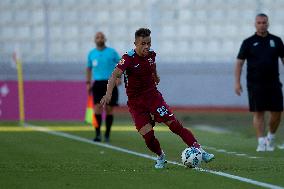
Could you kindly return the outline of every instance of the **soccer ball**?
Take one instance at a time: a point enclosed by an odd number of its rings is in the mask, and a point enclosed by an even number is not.
[[[188,147],[190,148],[187,148],[182,152],[181,157],[183,165],[185,165],[187,167],[192,168],[200,166],[200,165],[202,161],[202,155],[201,151],[197,148],[193,147]]]

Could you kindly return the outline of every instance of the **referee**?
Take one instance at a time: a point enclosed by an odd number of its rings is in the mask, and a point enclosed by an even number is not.
[[[271,34],[268,31],[269,22],[266,14],[261,13],[256,16],[255,23],[256,33],[243,41],[237,57],[235,69],[235,93],[240,96],[242,89],[240,80],[241,76],[242,68],[247,59],[247,85],[249,105],[249,109],[253,114],[253,125],[256,130],[256,135],[258,138],[258,145],[256,151],[273,151],[275,147],[275,134],[280,123],[281,118],[281,114],[283,110],[283,103],[282,84],[279,78],[279,64],[278,62],[279,56],[284,65],[284,46],[281,38]],[[265,138],[265,111],[270,111],[269,123],[269,130],[267,135]]]
[[[93,94],[95,107],[95,116],[97,120],[98,124],[98,128],[96,128],[96,135],[93,141],[100,142],[101,140],[101,133],[100,129],[102,121],[102,116],[103,108],[100,104],[100,100],[106,94],[108,80],[112,73],[116,65],[119,61],[120,57],[116,51],[112,48],[105,46],[106,39],[105,35],[101,32],[97,32],[95,35],[94,40],[96,47],[90,51],[88,55],[86,76],[87,80],[86,83],[88,92]],[[113,120],[113,107],[118,105],[118,91],[116,86],[113,91],[112,96],[111,102],[107,105],[105,109],[106,113],[106,123],[105,142],[109,142],[110,133]],[[117,85],[120,85],[120,81],[121,80],[117,81]],[[92,83],[92,79],[95,81]]]

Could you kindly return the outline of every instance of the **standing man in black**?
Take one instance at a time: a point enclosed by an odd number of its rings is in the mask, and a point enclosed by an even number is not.
[[[242,44],[236,61],[235,74],[235,93],[240,96],[242,91],[242,87],[240,81],[242,69],[246,59],[247,61],[247,84],[249,104],[249,108],[250,112],[253,112],[253,125],[256,130],[256,135],[258,138],[258,145],[256,151],[273,151],[275,147],[275,134],[280,123],[281,118],[281,114],[283,110],[283,103],[282,84],[279,78],[279,65],[278,61],[279,57],[284,65],[284,46],[281,38],[271,34],[268,31],[269,24],[267,15],[261,13],[256,16],[255,23],[256,33],[252,36],[244,40]],[[269,130],[267,135],[265,138],[265,111],[270,111],[269,126]]]
[[[113,116],[113,108],[118,105],[118,90],[115,85],[112,95],[111,101],[104,107],[100,105],[100,100],[104,95],[106,93],[108,80],[111,75],[113,70],[119,61],[120,57],[116,50],[110,47],[106,46],[106,38],[103,32],[97,32],[95,35],[94,40],[96,47],[91,50],[88,54],[87,63],[86,75],[87,91],[93,94],[95,109],[94,108],[96,118],[98,123],[98,128],[96,128],[96,135],[94,139],[95,142],[101,142],[101,133],[100,129],[102,121],[102,114],[105,109],[106,115],[106,119],[105,121],[106,125],[105,138],[105,142],[109,142],[111,129],[113,122],[114,117]],[[116,81],[117,87],[120,83],[120,79],[117,79]]]

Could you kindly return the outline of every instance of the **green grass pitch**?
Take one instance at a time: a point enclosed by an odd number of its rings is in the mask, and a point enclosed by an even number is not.
[[[166,169],[160,170],[153,169],[154,161],[122,152],[46,133],[20,127],[14,122],[0,122],[0,188],[6,189],[23,188],[36,189],[55,188],[106,189],[110,188],[125,189],[135,188],[139,189],[154,188],[258,188],[262,187],[228,178],[171,164],[167,165]],[[191,113],[191,114],[178,114],[179,119],[194,132],[201,144],[205,145],[208,151],[214,153],[216,158],[212,163],[200,165],[202,168],[226,173],[281,187],[284,187],[284,150],[278,149],[274,152],[260,153],[255,152],[256,141],[251,123],[251,115],[244,113]],[[128,116],[122,117],[118,115],[114,125],[110,144],[122,148],[145,154],[153,155],[146,147],[141,137],[135,130]],[[180,154],[186,146],[179,138],[168,130],[165,126],[157,125],[155,128],[157,137],[160,141],[162,147],[166,153],[168,160],[180,162]],[[83,123],[49,122],[31,122],[31,124],[88,139],[92,139],[94,134],[93,129]],[[284,142],[284,131],[282,122],[277,137],[277,143]],[[209,126],[216,129],[206,130],[205,126]]]

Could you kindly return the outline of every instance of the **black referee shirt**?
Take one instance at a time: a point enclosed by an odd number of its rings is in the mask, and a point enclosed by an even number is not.
[[[282,40],[278,37],[269,33],[266,37],[262,37],[256,34],[244,40],[242,44],[239,52],[237,57],[238,59],[247,60],[247,87],[268,86],[281,86],[281,83],[279,79],[279,68],[278,59],[279,57],[284,58],[284,46]]]

